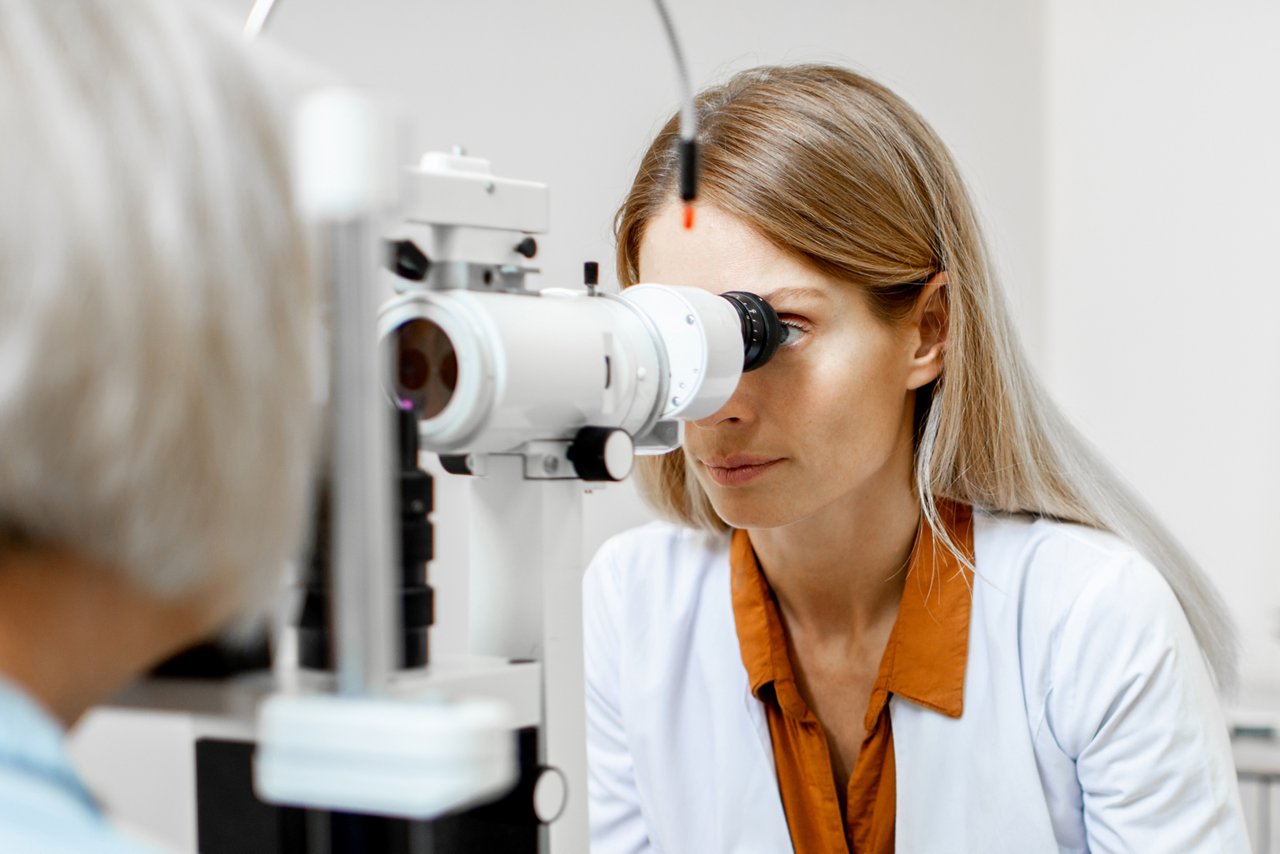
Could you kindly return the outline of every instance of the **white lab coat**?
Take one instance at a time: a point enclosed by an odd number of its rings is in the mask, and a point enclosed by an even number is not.
[[[975,580],[962,717],[950,718],[894,696],[890,701],[896,765],[898,852],[1246,852],[1248,845],[1226,727],[1203,659],[1181,608],[1160,574],[1120,539],[1084,527],[974,512]],[[616,536],[601,549],[586,573],[584,595],[592,851],[601,854],[629,852],[783,852],[793,850],[776,781],[769,731],[762,706],[750,693],[731,606],[728,538],[656,524]]]

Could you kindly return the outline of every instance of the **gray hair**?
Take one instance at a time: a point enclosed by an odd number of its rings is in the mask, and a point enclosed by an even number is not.
[[[281,110],[263,61],[231,31],[170,0],[119,3],[76,0],[0,0],[0,454],[0,549],[19,541],[65,548],[115,567],[147,591],[176,597],[229,581],[245,596],[277,581],[303,530],[314,443],[317,305],[304,228],[293,212]]]

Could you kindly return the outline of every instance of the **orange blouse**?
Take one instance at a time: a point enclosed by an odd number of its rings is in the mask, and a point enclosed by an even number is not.
[[[954,718],[962,714],[973,574],[948,550],[938,545],[928,525],[922,525],[909,564],[898,614],[885,649],[864,719],[866,734],[847,786],[847,812],[842,817],[825,732],[800,694],[789,657],[786,636],[773,593],[759,565],[746,530],[733,532],[731,555],[732,600],[739,643],[753,695],[764,705],[771,735],[779,788],[794,848],[801,854],[882,854],[893,851],[896,804],[894,751],[888,700],[891,694]],[[939,500],[938,511],[953,542],[972,560],[973,543],[971,507]]]

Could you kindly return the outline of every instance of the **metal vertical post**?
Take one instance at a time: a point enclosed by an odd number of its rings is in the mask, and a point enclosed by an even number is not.
[[[299,108],[295,125],[295,164],[299,209],[324,231],[329,292],[331,349],[330,384],[331,425],[329,462],[333,484],[331,529],[334,542],[331,603],[338,689],[344,695],[381,694],[394,665],[393,573],[398,565],[398,544],[391,519],[392,488],[390,405],[383,390],[386,376],[377,336],[376,270],[377,221],[393,192],[394,161],[384,120],[369,99],[354,90],[335,88],[312,93]]]
[[[538,660],[542,666],[542,725],[539,742],[539,762],[560,769],[568,782],[568,798],[561,816],[542,830],[542,851],[575,852],[588,850],[586,799],[586,737],[581,588],[582,576],[583,486],[579,480],[524,480],[523,459],[518,456],[492,456],[486,459],[487,474],[471,482],[470,649],[475,654]]]
[[[371,278],[376,269],[374,232],[366,217],[329,225],[330,267],[333,312],[333,479],[332,528],[335,539],[333,590],[334,651],[339,693],[353,695],[380,693],[394,667],[392,638],[397,617],[393,604],[392,568],[398,565],[391,509],[390,405],[383,390],[385,373],[376,334],[377,308]]]

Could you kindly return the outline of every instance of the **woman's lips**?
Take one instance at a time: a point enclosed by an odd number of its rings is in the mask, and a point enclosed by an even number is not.
[[[721,486],[741,486],[755,480],[782,460],[741,455],[703,460],[703,464],[714,481]]]

